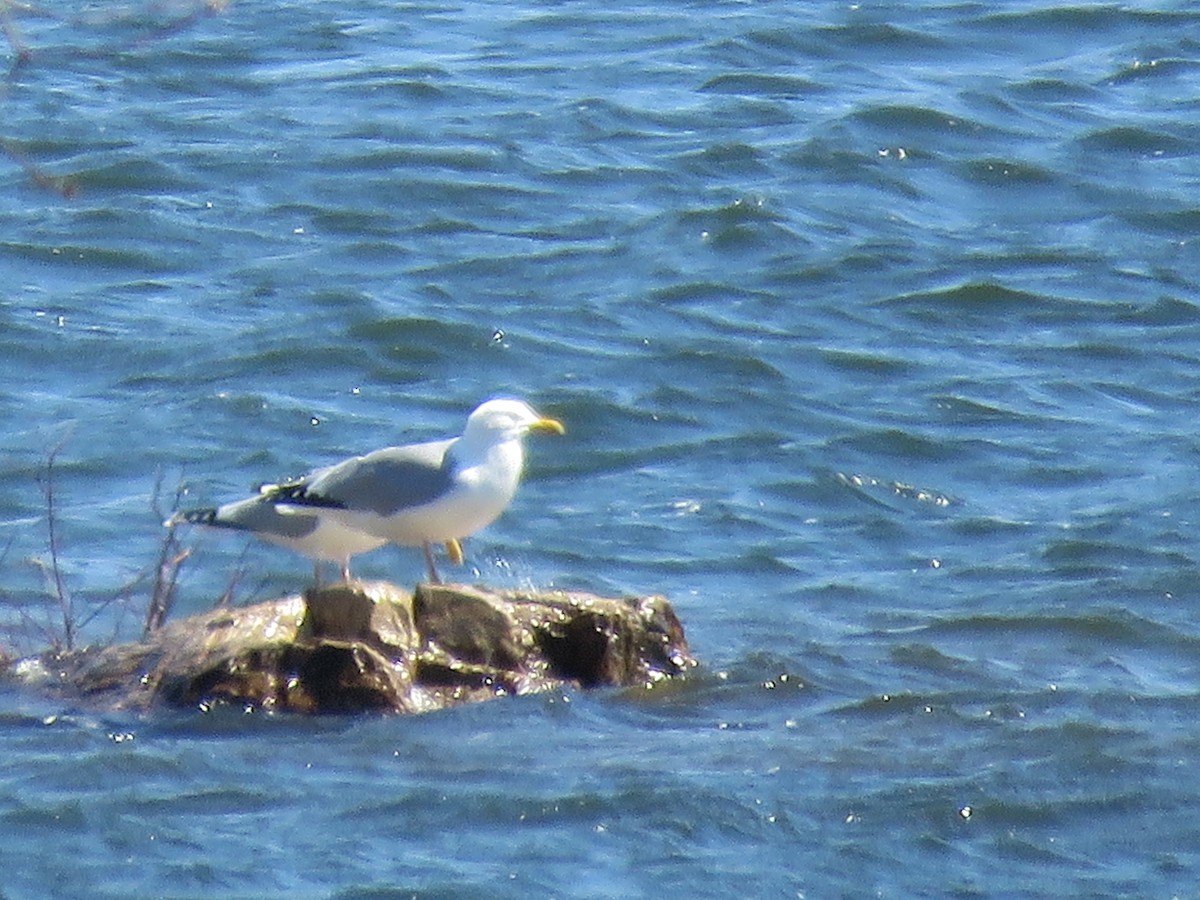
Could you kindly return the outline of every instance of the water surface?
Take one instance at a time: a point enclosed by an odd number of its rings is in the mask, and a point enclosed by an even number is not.
[[[1190,5],[693,3],[633,4],[243,3],[170,27],[196,6],[79,9],[53,1],[15,19],[31,57],[11,71],[0,97],[0,420],[0,606],[9,652],[27,652],[62,634],[49,588],[45,493],[50,452],[63,575],[87,642],[136,636],[161,530],[151,495],[207,504],[382,444],[454,434],[482,398],[515,393],[568,423],[568,438],[533,441],[526,482],[510,512],[470,542],[466,579],[670,596],[704,665],[688,683],[658,690],[531,697],[417,718],[299,720],[231,709],[136,719],[68,708],[17,691],[0,694],[5,897],[756,896],[1188,896],[1200,877],[1196,589],[1198,328],[1200,18]],[[177,614],[204,609],[236,579],[238,603],[302,588],[311,570],[304,560],[230,536],[193,534]],[[418,552],[387,548],[356,560],[356,572],[408,584],[422,573]]]

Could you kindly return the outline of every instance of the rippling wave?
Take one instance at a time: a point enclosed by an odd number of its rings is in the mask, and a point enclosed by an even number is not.
[[[128,720],[5,691],[0,720],[10,775],[0,788],[5,896],[624,896],[1048,894],[1186,895],[1196,884],[1197,630],[1192,612],[1199,446],[1191,412],[1199,393],[1195,97],[1200,69],[1192,7],[756,4],[505,6],[173,2],[80,12],[54,4],[3,8],[28,56],[0,86],[0,417],[0,644],[17,653],[55,639],[61,610],[47,585],[46,481],[53,481],[65,579],[92,642],[132,636],[140,625],[138,583],[162,536],[153,491],[210,503],[386,443],[451,434],[481,398],[517,393],[568,423],[566,440],[531,442],[526,481],[510,513],[470,541],[464,579],[670,596],[704,665],[689,681],[648,691],[531,698],[409,720],[290,721],[236,709]],[[197,537],[182,585],[181,613],[206,608],[245,567],[240,603],[303,587],[309,566],[283,552],[222,536]],[[389,548],[362,557],[361,573],[407,583],[421,572],[419,554]]]

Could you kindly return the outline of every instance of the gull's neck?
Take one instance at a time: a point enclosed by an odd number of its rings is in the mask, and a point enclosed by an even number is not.
[[[520,433],[510,430],[487,430],[474,433],[466,432],[450,447],[449,454],[456,468],[466,468],[502,460],[510,465],[515,463],[519,466],[523,459],[523,451]]]

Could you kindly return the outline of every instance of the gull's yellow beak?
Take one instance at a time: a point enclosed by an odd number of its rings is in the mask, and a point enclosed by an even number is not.
[[[530,431],[544,431],[553,433],[559,435],[565,435],[566,429],[560,421],[550,418],[540,418],[530,426]]]

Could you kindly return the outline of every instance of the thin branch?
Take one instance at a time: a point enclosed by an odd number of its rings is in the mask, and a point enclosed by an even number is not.
[[[60,195],[63,199],[68,200],[75,198],[78,194],[79,188],[77,181],[71,176],[52,176],[34,162],[22,151],[7,140],[0,140],[0,149],[25,172],[27,178],[36,186],[44,190]]]
[[[26,634],[33,632],[39,634],[43,642],[55,650],[61,649],[59,643],[58,638],[50,627],[43,623],[35,621],[33,617],[25,608],[20,608],[19,613],[22,625],[22,631]]]
[[[144,638],[162,627],[172,608],[175,600],[180,569],[191,553],[190,548],[179,550],[178,541],[175,535],[175,526],[169,526],[167,535],[162,541],[158,563],[155,572],[154,588],[148,606],[143,633]]]
[[[59,554],[59,542],[55,492],[53,478],[55,465],[58,455],[68,440],[69,435],[62,438],[49,452],[46,459],[45,476],[42,484],[44,492],[50,559],[49,571],[47,575],[52,591],[52,595],[57,598],[62,622],[62,642],[67,650],[74,649],[76,630],[73,607],[73,600],[65,584],[62,573]]]
[[[59,18],[23,0],[0,0],[0,27],[17,57],[17,65],[26,62],[32,55],[32,51],[24,41],[20,31],[14,20],[13,11],[44,18]]]
[[[176,532],[176,526],[171,518],[160,546],[159,555],[155,569],[153,586],[144,624],[143,637],[147,636],[161,628],[174,604],[180,569],[191,553],[191,548],[181,548]],[[161,468],[157,472],[150,505],[152,511],[161,522],[165,518],[160,503],[163,476]],[[171,512],[178,510],[181,499],[186,490],[182,481],[177,485]]]
[[[128,51],[144,45],[185,31],[207,17],[220,14],[229,6],[229,0],[206,0],[192,10],[176,19],[170,20],[127,42],[116,47],[116,51]],[[154,4],[148,11],[155,12],[167,7],[167,4]]]
[[[23,40],[13,20],[9,10],[11,4],[7,2],[0,2],[0,27],[17,57],[18,63],[29,59],[31,52]]]
[[[154,2],[139,12],[152,14],[165,13],[169,19],[126,41],[95,51],[76,49],[71,53],[78,58],[107,58],[186,31],[204,19],[224,12],[233,0],[197,0],[184,3]],[[43,17],[62,22],[87,23],[82,15],[64,19],[22,0],[0,0],[0,31],[13,50],[13,61],[0,86],[0,99],[7,100],[20,71],[34,60],[34,50],[26,43],[14,19],[14,12]],[[69,200],[78,195],[79,183],[71,176],[52,176],[38,165],[11,140],[0,137],[0,152],[19,166],[34,185]],[[39,50],[38,57],[42,58],[45,51]],[[121,17],[113,16],[107,22]],[[178,15],[175,8],[182,8]]]
[[[214,604],[214,608],[228,607],[232,605],[241,582],[247,573],[246,561],[250,548],[250,544],[244,545],[224,591]]]
[[[31,614],[23,608],[20,611],[23,625],[29,630],[37,632],[48,646],[56,652],[64,649],[64,638],[61,632],[53,623],[54,616],[50,613],[46,613],[45,621],[37,622]],[[36,569],[43,579],[47,596],[53,598],[55,593],[55,589],[52,566],[41,557],[32,557],[27,561]]]
[[[0,551],[0,568],[2,568],[15,541],[16,537],[16,531],[10,534],[8,539],[4,546],[3,551]],[[4,651],[0,649],[0,656],[6,655]]]

